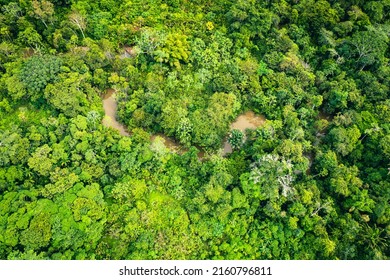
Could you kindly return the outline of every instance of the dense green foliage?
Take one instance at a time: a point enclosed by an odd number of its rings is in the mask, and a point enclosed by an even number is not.
[[[149,0],[118,1],[110,0],[0,0],[0,259],[389,259],[390,228],[390,1],[292,0],[263,1],[257,0],[171,1]],[[104,114],[101,98],[107,87],[117,91],[119,121],[127,126],[132,136],[120,136],[116,130],[101,125]],[[248,110],[265,115],[266,124],[244,133],[238,130],[229,131],[230,124],[239,114]],[[178,153],[167,148],[159,136],[151,143],[150,134],[162,133],[180,142],[184,152]],[[226,136],[234,151],[224,157],[219,150]],[[200,148],[207,152],[201,160],[197,155]]]

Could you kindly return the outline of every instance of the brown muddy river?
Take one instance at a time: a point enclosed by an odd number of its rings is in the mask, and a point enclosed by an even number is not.
[[[113,89],[107,89],[106,93],[103,97],[103,107],[105,112],[105,116],[103,120],[103,125],[116,129],[123,136],[130,136],[130,134],[127,130],[125,126],[118,122],[116,119],[117,106],[115,90]],[[238,116],[236,120],[230,125],[230,130],[237,129],[243,132],[247,129],[255,129],[260,126],[264,124],[265,120],[266,120],[264,116],[255,114],[251,110]],[[187,150],[178,143],[172,139],[163,134],[158,133],[151,136],[151,142],[158,136],[164,139],[164,143],[166,147],[175,152],[182,153]],[[223,145],[222,156],[232,152],[232,148],[226,138]],[[198,148],[200,151],[198,155],[199,158],[203,158],[205,153],[202,149]]]
[[[180,144],[175,141],[167,136],[161,133],[159,133],[151,135],[151,138],[150,138],[152,142],[154,141],[156,137],[161,137],[164,141],[164,145],[168,148],[173,151],[179,152],[180,150],[184,150],[184,148],[182,148]]]
[[[130,134],[127,130],[125,126],[116,120],[117,104],[115,90],[113,89],[107,89],[105,94],[103,97],[103,107],[105,112],[105,116],[103,119],[103,124],[107,127],[113,128],[117,130],[123,136],[130,136]],[[151,136],[151,142],[158,136],[164,139],[164,143],[167,148],[177,151],[181,149],[180,145],[172,139],[168,137],[163,134],[156,134]]]
[[[247,111],[247,112],[240,115],[237,118],[230,126],[230,130],[237,129],[243,132],[247,129],[255,129],[260,126],[264,124],[266,120],[264,116],[260,115],[256,115],[255,113],[251,111]],[[232,148],[227,139],[224,142],[223,151],[223,155],[225,155],[232,152]]]
[[[103,124],[104,126],[113,128],[119,131],[120,134],[124,136],[128,136],[130,135],[127,131],[124,125],[121,124],[116,120],[117,104],[115,97],[116,97],[115,90],[113,89],[107,89],[105,94],[103,98],[103,107],[105,112],[105,116],[103,119]]]

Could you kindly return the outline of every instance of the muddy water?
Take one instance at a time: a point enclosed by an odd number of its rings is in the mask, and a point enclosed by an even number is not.
[[[231,130],[233,129],[237,129],[242,131],[243,133],[247,129],[255,129],[260,126],[264,124],[265,120],[266,120],[264,116],[260,115],[255,115],[255,113],[251,111],[241,114],[231,125]]]
[[[264,116],[260,115],[255,115],[255,113],[251,111],[242,114],[238,116],[236,120],[231,124],[230,129],[230,130],[237,129],[243,132],[247,129],[255,129],[260,126],[263,125],[266,120]],[[232,152],[232,148],[229,142],[225,139],[223,147],[223,155],[225,155]]]
[[[103,124],[104,126],[113,128],[119,131],[120,134],[124,136],[129,136],[129,134],[126,129],[124,125],[121,124],[116,120],[117,104],[115,97],[116,97],[115,90],[113,89],[107,89],[106,93],[103,98],[103,107],[105,112],[105,116],[103,120]]]
[[[117,106],[115,90],[113,89],[107,89],[105,94],[103,98],[103,107],[105,112],[105,116],[103,120],[103,125],[113,128],[119,131],[122,136],[130,136],[130,135],[125,126],[118,122],[116,119]],[[255,129],[260,126],[264,124],[265,120],[264,116],[259,115],[255,115],[253,111],[249,111],[245,113],[238,116],[236,120],[230,125],[230,130],[237,129],[243,132],[247,129]],[[165,146],[171,150],[179,153],[183,153],[187,151],[187,149],[183,147],[178,143],[172,139],[163,134],[155,134],[151,136],[151,141],[153,142],[157,136],[163,138]],[[225,138],[222,154],[225,155],[232,152],[232,147]],[[201,148],[197,148],[201,151],[197,154],[200,159],[204,158],[205,152]]]
[[[114,89],[107,89],[105,94],[103,98],[103,107],[105,112],[105,116],[103,120],[103,125],[113,128],[119,131],[122,136],[130,136],[130,134],[127,130],[125,126],[117,121],[116,118],[117,107],[116,94]],[[164,139],[164,143],[166,147],[172,150],[177,151],[183,150],[180,145],[172,139],[168,137],[163,134],[156,134],[151,136],[151,142],[158,136]]]
[[[154,141],[156,137],[160,137],[163,138],[164,142],[164,145],[168,148],[173,151],[180,152],[180,151],[184,151],[185,149],[181,147],[181,145],[172,139],[163,134],[159,133],[157,134],[151,135],[151,138],[150,138],[152,142]]]

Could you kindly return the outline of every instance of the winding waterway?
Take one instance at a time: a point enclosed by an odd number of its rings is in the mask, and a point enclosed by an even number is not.
[[[242,131],[240,132],[245,132],[246,129],[255,129],[258,127],[262,126],[265,122],[266,121],[265,117],[261,115],[257,115],[253,112],[252,111],[248,111],[238,116],[236,120],[230,125],[230,130],[236,129]],[[232,152],[232,148],[229,142],[225,138],[223,149],[223,155],[225,155]]]
[[[127,131],[124,125],[123,125],[116,120],[117,104],[115,90],[113,89],[107,89],[105,94],[103,98],[103,107],[105,112],[105,116],[103,119],[103,124],[104,126],[113,128],[119,131],[120,134],[124,136],[128,136],[130,135]]]
[[[116,129],[123,136],[130,136],[130,135],[125,126],[117,121],[116,117],[117,107],[116,95],[114,89],[107,89],[102,101],[105,114],[103,121],[103,125]],[[230,125],[230,130],[237,129],[243,132],[247,129],[255,129],[265,123],[265,117],[261,115],[256,115],[253,111],[248,111],[238,116],[236,120]],[[163,134],[158,133],[151,136],[151,142],[158,136],[164,139],[164,143],[166,147],[173,151],[178,152],[183,152],[187,150],[178,143],[172,139]],[[226,138],[224,142],[223,147],[222,154],[224,155],[228,154],[232,152],[232,148]],[[199,158],[203,158],[205,152],[201,150],[198,154]]]

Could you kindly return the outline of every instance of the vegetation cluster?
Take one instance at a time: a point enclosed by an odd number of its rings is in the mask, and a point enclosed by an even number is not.
[[[390,48],[390,1],[348,0],[233,0],[123,0],[0,0],[0,259],[388,259],[390,226]],[[115,88],[118,102],[117,119],[128,128],[131,136],[122,136],[115,130],[102,125],[103,114],[102,97],[108,88]],[[264,115],[267,120],[262,126],[242,132],[230,129],[230,125],[239,114],[247,111]],[[159,133],[173,138],[185,149],[185,153],[176,153],[167,148],[161,138],[151,141],[149,135]],[[234,151],[223,157],[219,148],[228,136]],[[197,155],[200,149],[207,151],[201,160]]]

